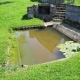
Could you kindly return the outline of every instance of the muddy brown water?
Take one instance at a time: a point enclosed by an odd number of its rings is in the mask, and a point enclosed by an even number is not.
[[[36,30],[20,31],[19,31],[14,35],[17,39],[17,45],[18,47],[13,50],[16,54],[14,57],[15,58],[13,62],[13,63],[21,65],[31,65],[43,63],[56,60],[63,58],[65,58],[65,57],[62,52],[59,51],[59,48],[57,48],[58,45],[65,42],[66,41],[70,41],[71,39],[57,31],[51,28],[45,28],[47,29],[40,30],[36,29]]]

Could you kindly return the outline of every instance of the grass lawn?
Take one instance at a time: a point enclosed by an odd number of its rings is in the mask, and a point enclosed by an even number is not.
[[[5,59],[6,50],[7,52],[8,40],[9,35],[10,37],[9,29],[12,27],[26,26],[29,25],[38,25],[43,24],[43,21],[40,20],[36,18],[32,19],[26,19],[28,20],[23,19],[24,15],[28,14],[27,13],[27,7],[32,5],[35,4],[40,3],[36,0],[35,2],[31,2],[31,0],[4,0],[0,0],[0,63],[4,62],[6,58]],[[35,0],[32,0],[33,1]]]
[[[22,70],[18,69],[16,72],[12,72],[10,73],[6,72],[4,77],[6,77],[3,79],[10,80],[80,80],[80,64],[79,66],[80,62],[80,54],[77,55],[77,56],[67,59],[63,61],[52,62],[44,64],[32,66],[31,68],[30,66],[27,68],[23,68]]]
[[[74,0],[74,4],[75,5],[80,6],[80,0]],[[73,1],[73,0],[65,0],[65,3],[67,3],[71,1]]]
[[[79,64],[80,62],[80,54],[74,57],[63,61],[55,62],[53,64],[53,62],[46,64],[38,65],[31,67],[29,67],[25,69],[20,69],[22,70],[18,69],[16,72],[12,72],[14,71],[7,73],[9,72],[2,73],[5,71],[5,67],[3,68],[0,67],[0,80],[41,80],[39,79],[46,80],[78,80],[80,79],[79,74],[80,76],[80,68],[79,70],[80,66]],[[35,4],[40,3],[36,0],[0,0],[0,64],[6,61],[6,53],[9,41],[9,36],[10,38],[11,34],[9,31],[11,27],[27,26],[28,25],[38,25],[43,24],[43,21],[40,20],[36,18],[32,19],[26,19],[28,20],[23,19],[23,18],[27,12],[27,7],[32,5]],[[75,3],[73,4],[80,5],[80,1],[79,0],[75,0]]]
[[[80,6],[80,0],[75,0],[74,4]]]

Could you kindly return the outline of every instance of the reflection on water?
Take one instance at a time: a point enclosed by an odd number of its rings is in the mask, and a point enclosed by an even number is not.
[[[72,40],[70,39],[57,31],[52,29],[53,28],[46,28],[48,29],[40,30],[35,30],[23,31],[19,32],[16,34],[15,35],[17,38],[18,51],[20,55],[16,57],[20,57],[19,62],[17,61],[18,63],[25,65],[31,65],[36,64],[43,63],[55,60],[60,59],[65,57],[62,52],[60,52],[58,48],[56,46],[60,44],[66,42],[64,41]],[[15,52],[17,53],[16,50]]]

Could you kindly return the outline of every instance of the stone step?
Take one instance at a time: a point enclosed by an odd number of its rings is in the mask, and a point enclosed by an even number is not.
[[[56,20],[60,19],[58,20],[61,20],[65,18],[66,10],[66,5],[62,4],[56,7],[56,13],[54,19]]]
[[[55,17],[52,19],[65,19],[62,17]]]
[[[64,19],[66,17],[64,16],[56,16],[53,18],[58,19],[59,18],[60,19]]]
[[[61,14],[57,13],[56,12],[55,16],[65,16],[65,14],[59,13]]]
[[[67,5],[62,4],[57,6],[58,8],[58,6],[61,7],[65,7]]]
[[[56,14],[55,17],[57,16],[61,16],[64,17],[66,15],[64,14]]]
[[[65,10],[66,10],[66,8],[56,8],[56,10],[62,10],[60,11]]]
[[[61,11],[66,12],[66,9],[56,9],[56,11]]]
[[[66,6],[56,6],[56,8],[66,8]]]
[[[65,18],[65,16],[56,16],[53,18]]]
[[[45,27],[50,26],[54,25],[53,24],[53,22],[45,22],[44,25]]]
[[[63,20],[61,19],[54,19],[53,17],[54,22],[58,22]]]
[[[61,18],[59,17],[64,18],[65,18],[65,16],[56,16],[53,18]]]
[[[56,11],[57,15],[58,13],[61,14],[65,14],[67,12]]]

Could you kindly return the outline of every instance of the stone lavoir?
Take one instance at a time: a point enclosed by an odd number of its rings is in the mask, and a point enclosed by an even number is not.
[[[36,17],[41,19],[45,21],[46,19],[46,21],[50,20],[54,17],[56,12],[56,8],[53,4],[43,3],[41,4],[33,5],[32,7],[28,7],[27,10],[27,14],[28,18],[31,18]]]
[[[27,17],[30,18],[35,18],[33,17],[39,18],[45,21],[51,21],[52,19],[56,19],[54,20],[59,19],[64,19],[66,14],[66,5],[65,4],[61,4],[57,6],[56,6],[52,4],[47,3],[44,3],[35,5],[32,6],[27,8]]]
[[[53,19],[54,20],[61,19],[59,20],[68,19],[69,16],[69,20],[73,20],[72,21],[76,19],[77,21],[78,23],[80,20],[77,19],[77,16],[76,16],[79,11],[78,12],[74,12],[79,9],[77,8],[80,8],[80,6],[71,5],[74,3],[74,0],[66,0],[69,5],[65,4],[63,4],[64,2],[64,0],[40,0],[45,3],[38,4],[32,5],[34,6],[27,7],[27,17],[30,18],[35,18],[33,17],[38,18],[39,18],[45,21],[51,21]],[[67,14],[70,13],[72,14],[72,17],[71,19],[71,15]],[[68,8],[69,6],[70,8],[70,9]],[[72,7],[74,9],[71,9]],[[75,14],[75,18],[74,16]],[[73,19],[74,17],[75,19]],[[73,10],[75,11],[72,11]]]

